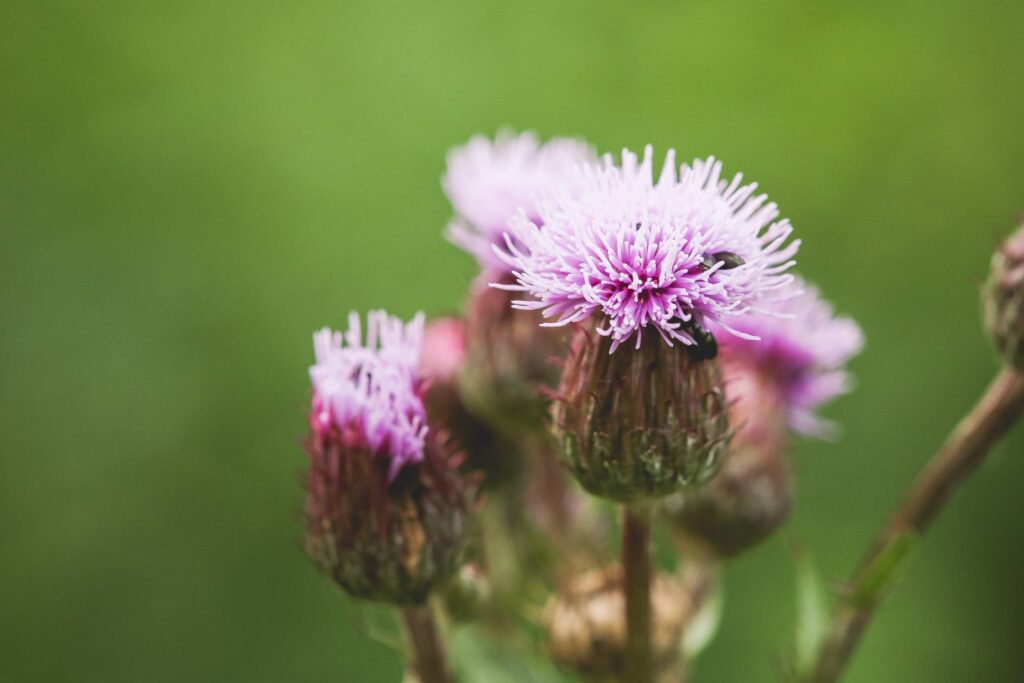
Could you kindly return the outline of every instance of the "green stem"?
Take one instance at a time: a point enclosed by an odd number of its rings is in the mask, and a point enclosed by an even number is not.
[[[418,683],[453,683],[446,662],[444,650],[431,606],[428,604],[420,606],[411,606],[400,609],[407,636],[410,652],[410,667],[416,674]]]
[[[652,679],[651,625],[651,585],[652,563],[651,514],[648,509],[636,506],[623,505],[622,558],[626,619],[625,683],[649,683]]]
[[[958,424],[944,445],[920,473],[899,507],[876,538],[844,594],[831,623],[828,635],[813,664],[807,683],[833,683],[839,680],[875,609],[892,587],[904,566],[908,552],[915,539],[925,532],[955,490],[969,478],[993,447],[1024,413],[1024,378],[1012,369],[1004,368],[969,414]]]

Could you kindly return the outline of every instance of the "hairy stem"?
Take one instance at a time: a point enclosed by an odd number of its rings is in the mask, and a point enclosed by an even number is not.
[[[651,512],[646,507],[623,505],[622,557],[626,620],[625,683],[650,683],[652,678],[651,625],[651,585],[652,563]]]
[[[442,644],[432,609],[429,604],[402,608],[401,613],[407,636],[410,650],[410,667],[415,673],[419,683],[451,683],[452,679],[449,673]]]
[[[914,539],[925,532],[954,492],[975,470],[998,441],[1024,413],[1024,377],[1009,368],[1004,368],[969,414],[964,417],[937,453],[921,472],[886,525],[877,536],[846,590],[834,616],[826,639],[810,672],[809,683],[833,683],[839,680],[875,609],[897,578]]]

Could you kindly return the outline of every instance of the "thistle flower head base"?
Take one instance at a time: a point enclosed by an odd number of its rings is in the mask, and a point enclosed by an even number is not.
[[[552,411],[552,430],[561,447],[560,456],[585,489],[598,496],[624,502],[660,497],[679,490],[683,486],[704,482],[715,473],[729,438],[728,412],[719,369],[715,362],[695,360],[684,347],[657,343],[644,345],[639,349],[610,353],[614,340],[577,325]]]
[[[402,469],[392,481],[386,463],[364,451],[346,449],[344,435],[327,433],[313,436],[306,442],[311,464],[307,476],[306,516],[307,520],[306,550],[310,557],[330,578],[353,597],[402,605],[422,604],[437,585],[453,575],[461,565],[465,548],[466,528],[472,492],[458,471],[459,461],[438,438],[428,439],[421,462]]]

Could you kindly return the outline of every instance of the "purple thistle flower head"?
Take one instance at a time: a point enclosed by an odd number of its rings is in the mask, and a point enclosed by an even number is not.
[[[596,156],[591,147],[583,141],[569,138],[554,138],[543,144],[532,131],[517,135],[504,129],[492,140],[483,136],[475,136],[465,145],[450,151],[442,185],[458,217],[448,226],[448,236],[451,241],[476,257],[485,272],[500,274],[507,271],[507,265],[493,251],[495,246],[502,247],[509,220],[521,209],[532,219],[538,220],[535,200],[540,193],[560,184],[569,170],[578,164],[594,160]]]
[[[428,429],[417,373],[425,321],[421,312],[407,324],[383,311],[373,311],[367,315],[367,333],[364,341],[359,314],[350,313],[348,330],[344,334],[325,328],[314,334],[315,364],[309,369],[314,392],[310,420],[314,435],[334,433],[348,449],[367,451],[374,456],[389,459],[389,480],[393,479],[405,464],[422,462]]]
[[[541,310],[555,327],[598,317],[597,332],[612,338],[611,351],[634,337],[638,349],[645,329],[652,328],[670,346],[676,341],[691,346],[706,319],[737,335],[728,322],[778,296],[792,278],[787,273],[800,241],[788,241],[792,228],[765,195],[755,195],[756,184],[742,184],[742,175],[723,180],[721,163],[712,158],[676,168],[674,151],[670,149],[660,174],[655,178],[652,148],[648,145],[642,159],[625,149],[619,167],[608,154],[601,163],[576,166],[567,182],[546,192],[537,204],[537,219],[522,210],[512,219],[506,239],[506,251],[494,250],[513,270],[517,283],[497,286],[531,296],[513,304],[521,310]]]
[[[845,364],[863,348],[864,338],[860,328],[852,318],[835,315],[832,305],[820,297],[818,290],[797,277],[788,287],[792,294],[771,303],[766,310],[731,319],[729,324],[744,336],[720,335],[722,361],[726,368],[727,377],[734,368],[739,372],[752,370],[765,378],[778,393],[791,428],[804,434],[826,438],[835,432],[835,426],[817,416],[814,410],[852,388],[852,378],[844,368]],[[752,342],[744,337],[760,338]]]

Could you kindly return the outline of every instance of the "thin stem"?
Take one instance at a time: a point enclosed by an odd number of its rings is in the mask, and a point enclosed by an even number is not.
[[[943,446],[920,473],[886,526],[879,533],[852,579],[833,618],[828,635],[811,671],[809,683],[832,683],[838,681],[880,601],[891,587],[903,566],[910,546],[915,538],[924,533],[955,491],[975,470],[998,441],[1024,413],[1024,377],[1009,368],[1004,368],[969,414],[962,419]]]
[[[537,500],[542,510],[543,520],[555,543],[561,548],[568,550],[572,547],[571,491],[565,470],[559,465],[557,457],[552,451],[550,443],[543,439],[535,439],[529,446],[529,453],[532,485],[537,488]]]
[[[444,650],[430,604],[406,607],[400,609],[410,648],[410,667],[415,673],[419,683],[451,683],[452,679],[448,671]]]
[[[637,506],[623,505],[622,558],[626,619],[625,683],[649,683],[652,679],[651,624],[651,600],[650,596],[652,565],[651,515],[648,509]]]

